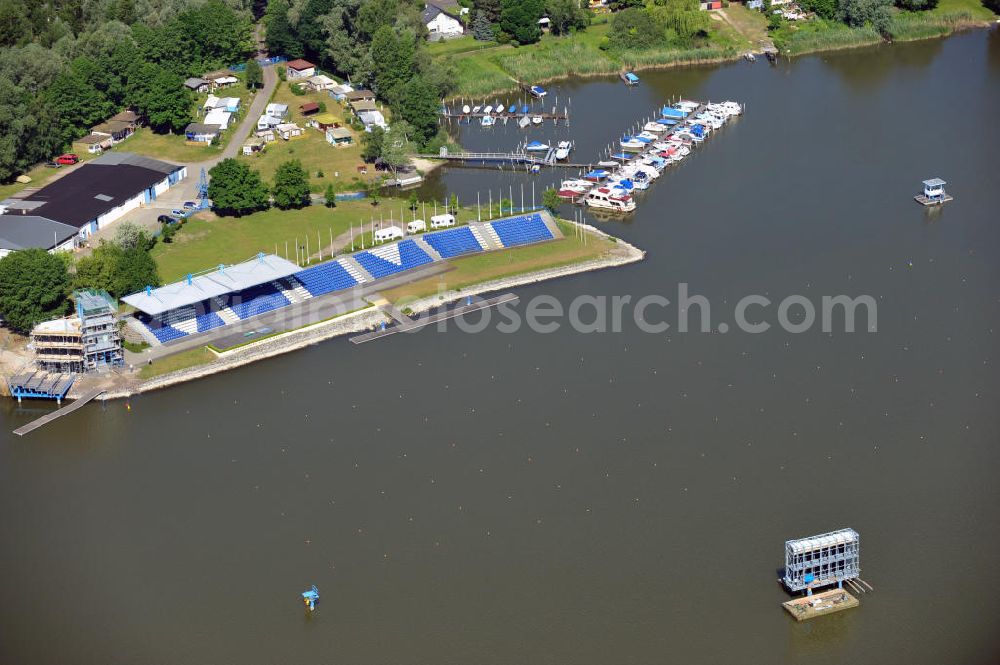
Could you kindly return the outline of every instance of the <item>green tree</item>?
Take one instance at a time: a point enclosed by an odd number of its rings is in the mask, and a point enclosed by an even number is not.
[[[492,41],[494,38],[494,31],[496,24],[490,21],[486,12],[477,9],[472,25],[473,35],[474,39],[481,41]]]
[[[209,171],[210,178],[208,196],[212,200],[213,210],[220,215],[240,216],[265,209],[269,206],[269,192],[257,171],[252,169],[244,163],[231,158],[223,160]]]
[[[331,208],[336,207],[336,192],[333,184],[329,183],[327,186],[324,194],[325,204],[326,207]]]
[[[542,205],[546,208],[555,213],[561,204],[561,200],[556,189],[551,187],[544,190],[542,197]]]
[[[612,20],[608,35],[609,40],[612,46],[617,49],[645,49],[663,43],[665,39],[664,31],[653,16],[645,10],[630,8],[615,14]]]
[[[440,103],[435,89],[420,76],[413,76],[402,88],[399,99],[395,109],[397,116],[411,125],[413,130],[410,139],[416,143],[423,145],[437,133],[438,127],[438,115]]]
[[[63,142],[68,144],[81,135],[90,127],[106,119],[113,107],[109,101],[78,69],[91,63],[85,59],[78,59],[75,66],[65,71],[56,78],[44,93],[44,99],[59,120],[60,137]]]
[[[530,44],[539,40],[541,32],[538,22],[544,12],[544,0],[501,0],[500,29],[521,44]]]
[[[851,27],[859,27],[870,24],[883,35],[888,30],[890,0],[839,0],[838,18]]]
[[[279,165],[275,173],[272,194],[275,206],[283,210],[303,208],[311,204],[308,172],[303,169],[300,161],[292,160]]]
[[[119,297],[140,291],[147,286],[157,286],[161,283],[155,261],[149,253],[146,244],[125,248],[113,242],[102,241],[91,255],[78,260],[74,285],[78,288],[96,288],[106,290],[115,297]]]
[[[149,234],[137,224],[128,220],[117,223],[111,242],[124,250],[129,250],[137,248],[144,249],[150,249],[151,241]]]
[[[837,0],[802,0],[799,4],[802,9],[816,13],[820,17],[827,20],[835,20],[837,12]]]
[[[393,123],[384,135],[380,157],[382,162],[394,172],[410,163],[410,155],[414,152],[411,140],[414,130],[405,120],[400,120]]]
[[[65,260],[41,249],[28,249],[10,253],[0,261],[0,311],[9,327],[18,332],[27,333],[37,323],[63,315],[66,311],[66,298],[69,282]]]
[[[550,20],[550,29],[553,34],[563,35],[572,31],[586,28],[589,21],[589,13],[581,7],[581,3],[577,0],[546,0],[545,12]]]
[[[384,98],[392,100],[400,87],[413,76],[413,61],[415,49],[415,39],[411,32],[397,35],[394,29],[388,25],[382,25],[374,34],[370,47],[371,58],[374,65],[375,90]]]
[[[263,72],[259,63],[254,58],[247,61],[245,69],[245,83],[248,89],[258,89],[262,87],[263,83]]]
[[[415,211],[419,205],[419,200],[416,192],[412,191],[408,198],[408,206],[411,211]]]
[[[271,0],[268,4],[263,21],[266,31],[266,44],[269,51],[272,55],[284,55],[290,58],[298,58],[304,55],[302,45],[294,31],[289,19],[289,3],[285,0]]]
[[[363,133],[361,139],[361,155],[363,160],[368,163],[372,163],[379,159],[382,153],[382,146],[385,132],[382,128],[377,126],[372,128],[370,132]]]
[[[129,97],[132,105],[145,117],[150,127],[156,132],[161,133],[182,131],[187,124],[191,122],[191,106],[192,100],[190,91],[182,85],[182,80],[180,76],[156,64],[147,63],[141,67],[138,78],[130,83]]]
[[[496,23],[500,21],[501,13],[501,0],[474,0],[473,5],[477,15],[482,14],[488,23]]]

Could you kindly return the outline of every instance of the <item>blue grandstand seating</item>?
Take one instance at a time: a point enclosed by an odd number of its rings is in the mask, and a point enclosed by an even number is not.
[[[531,243],[552,239],[553,235],[538,213],[533,213],[494,222],[491,225],[505,247]]]
[[[246,319],[290,304],[289,300],[276,288],[269,283],[247,289],[231,296],[229,305],[233,312],[241,319]]]
[[[316,296],[348,288],[354,286],[357,282],[338,261],[331,261],[326,263],[310,268],[293,275],[311,295]]]
[[[466,253],[482,251],[482,248],[469,227],[462,227],[424,235],[423,239],[444,258],[448,258]]]
[[[204,332],[225,325],[224,320],[215,312],[206,312],[195,317],[198,332]]]
[[[398,264],[380,257],[373,252],[385,253],[391,246],[374,250],[358,252],[354,257],[360,265],[376,279],[407,270],[432,262],[431,257],[425,252],[412,240],[403,240],[398,242],[398,248],[401,262]]]
[[[167,325],[165,325],[158,327],[148,326],[153,335],[162,343],[166,343],[182,337],[186,336],[186,333],[171,326]]]

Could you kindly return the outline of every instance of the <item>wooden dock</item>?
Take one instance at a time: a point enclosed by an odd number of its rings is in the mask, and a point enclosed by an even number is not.
[[[859,600],[843,589],[837,588],[807,596],[799,597],[781,604],[798,621],[803,621],[830,614],[847,609],[858,607]]]
[[[383,309],[393,318],[398,321],[396,325],[356,336],[349,339],[352,343],[359,344],[380,339],[387,336],[402,332],[407,332],[419,329],[438,322],[508,303],[516,303],[520,298],[511,292],[500,296],[497,296],[448,309],[418,318],[410,318],[393,307]]]
[[[13,431],[13,433],[19,436],[23,436],[63,416],[70,414],[105,392],[104,388],[96,388],[89,391],[71,403],[61,408],[31,422]]]

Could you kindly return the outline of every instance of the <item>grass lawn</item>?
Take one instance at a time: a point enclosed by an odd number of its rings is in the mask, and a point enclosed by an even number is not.
[[[489,49],[498,46],[498,42],[488,41],[481,41],[475,40],[470,34],[459,38],[428,43],[427,48],[429,54],[433,56],[448,55],[454,55],[460,53]]]
[[[259,252],[274,253],[276,245],[279,256],[285,256],[286,242],[290,260],[295,260],[295,240],[304,246],[308,235],[310,254],[316,251],[317,231],[325,252],[329,245],[331,231],[334,238],[348,230],[352,224],[356,229],[363,218],[367,223],[373,213],[377,217],[380,212],[388,219],[390,206],[398,216],[399,201],[385,199],[377,208],[365,200],[338,202],[337,207],[311,206],[305,209],[284,211],[273,209],[238,218],[200,214],[189,219],[173,238],[173,243],[158,243],[151,252],[158,266],[161,279],[166,283],[183,278],[186,274],[206,270],[221,263],[232,264],[247,260]]]
[[[148,128],[140,128],[135,134],[113,148],[113,150],[127,151],[175,162],[198,162],[220,155],[244,117],[255,93],[247,89],[242,82],[219,90],[215,94],[220,97],[239,97],[241,101],[241,111],[233,116],[228,129],[223,132],[217,145],[188,145],[183,134],[155,134]],[[191,115],[191,122],[197,121],[202,117],[201,110],[209,94],[198,94],[192,104]]]
[[[559,240],[518,248],[501,250],[448,260],[454,269],[448,272],[382,292],[390,302],[398,302],[404,298],[420,298],[435,294],[440,290],[461,289],[484,282],[505,277],[568,265],[599,257],[613,248],[615,244],[604,237],[588,234],[585,243],[575,235],[573,227],[569,223],[559,222],[560,227],[565,237]]]
[[[198,347],[154,360],[152,365],[143,365],[138,373],[141,379],[146,380],[175,371],[189,368],[208,363],[217,357],[206,347]]]
[[[288,104],[290,121],[304,128],[303,136],[288,141],[278,140],[267,145],[263,151],[247,157],[239,156],[260,172],[264,180],[270,182],[279,165],[289,160],[298,159],[309,174],[311,191],[323,194],[328,184],[333,184],[338,191],[356,190],[362,187],[361,182],[375,178],[378,174],[369,166],[367,175],[358,174],[357,167],[364,162],[361,158],[360,133],[351,129],[355,142],[348,146],[334,147],[326,142],[324,132],[306,126],[309,118],[300,114],[299,107],[309,101],[326,105],[326,112],[339,120],[341,125],[350,129],[348,121],[350,112],[345,105],[332,99],[324,92],[309,93],[299,96],[293,94],[288,84],[283,82],[276,89],[272,102]],[[382,112],[388,116],[388,109]]]
[[[761,40],[767,39],[767,20],[763,12],[748,9],[743,5],[731,3],[728,8],[721,10],[735,28],[751,47],[755,48],[759,47]]]
[[[200,146],[188,145],[183,134],[155,134],[148,128],[144,127],[137,130],[132,136],[115,146],[112,150],[132,152],[173,162],[192,162],[203,161],[219,155],[223,150],[222,146]]]

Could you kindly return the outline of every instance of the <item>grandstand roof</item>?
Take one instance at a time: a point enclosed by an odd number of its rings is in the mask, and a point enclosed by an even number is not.
[[[289,276],[302,269],[291,262],[274,255],[261,254],[254,258],[238,264],[218,268],[175,283],[125,296],[122,301],[149,315],[154,316],[177,308],[195,304],[204,300],[249,288],[267,282]]]

